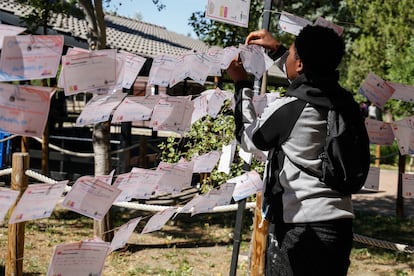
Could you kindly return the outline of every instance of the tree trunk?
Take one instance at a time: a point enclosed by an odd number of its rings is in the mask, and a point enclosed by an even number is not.
[[[95,175],[107,175],[111,169],[110,142],[110,122],[102,122],[104,123],[99,123],[94,126],[93,135],[92,139],[95,158]],[[94,235],[101,238],[103,240],[109,242],[112,240],[113,236],[112,227],[110,216],[110,212],[108,212],[101,221],[95,220],[94,223]]]
[[[106,48],[106,28],[102,3],[102,0],[79,0],[79,2],[83,8],[86,16],[86,20],[88,23],[88,41],[90,50],[97,50]],[[110,122],[102,122],[104,123],[99,123],[94,126],[93,135],[93,146],[95,157],[95,175],[105,175],[109,173],[111,167],[110,146]],[[110,242],[113,236],[110,217],[110,213],[109,211],[101,221],[94,220],[94,234],[98,237],[105,241]]]

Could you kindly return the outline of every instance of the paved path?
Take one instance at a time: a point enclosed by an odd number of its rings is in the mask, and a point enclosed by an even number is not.
[[[396,216],[396,212],[397,208],[396,203],[398,183],[398,171],[388,170],[381,170],[380,175],[379,192],[366,191],[364,190],[357,194],[353,196],[354,210],[368,211],[391,216]],[[403,213],[405,217],[414,218],[414,199],[403,199],[404,205],[403,209]]]

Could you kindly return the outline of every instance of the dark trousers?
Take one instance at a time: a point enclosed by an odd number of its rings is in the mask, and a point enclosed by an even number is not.
[[[303,275],[310,276],[342,276],[346,275],[350,264],[349,257],[353,242],[352,219],[335,220],[315,223],[293,224],[277,223],[276,225],[269,222],[266,256],[266,275],[271,276],[288,276],[292,275],[297,276]]]

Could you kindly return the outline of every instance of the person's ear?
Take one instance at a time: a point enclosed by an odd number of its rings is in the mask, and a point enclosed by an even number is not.
[[[299,75],[300,74],[304,72],[304,67],[303,63],[300,58],[296,60],[296,71]]]

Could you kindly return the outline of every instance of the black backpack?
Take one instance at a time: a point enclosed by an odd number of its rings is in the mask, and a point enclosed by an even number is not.
[[[316,174],[308,169],[298,164],[294,163],[298,167],[309,174],[317,177],[328,186],[344,195],[348,195],[356,193],[362,188],[365,183],[368,173],[370,165],[370,154],[369,139],[363,118],[359,109],[359,105],[354,101],[352,97],[344,94],[339,98],[333,100],[332,107],[328,110],[327,125],[327,134],[323,151],[319,156],[322,161],[322,169],[320,174]],[[300,112],[302,111],[307,102],[303,102]]]

